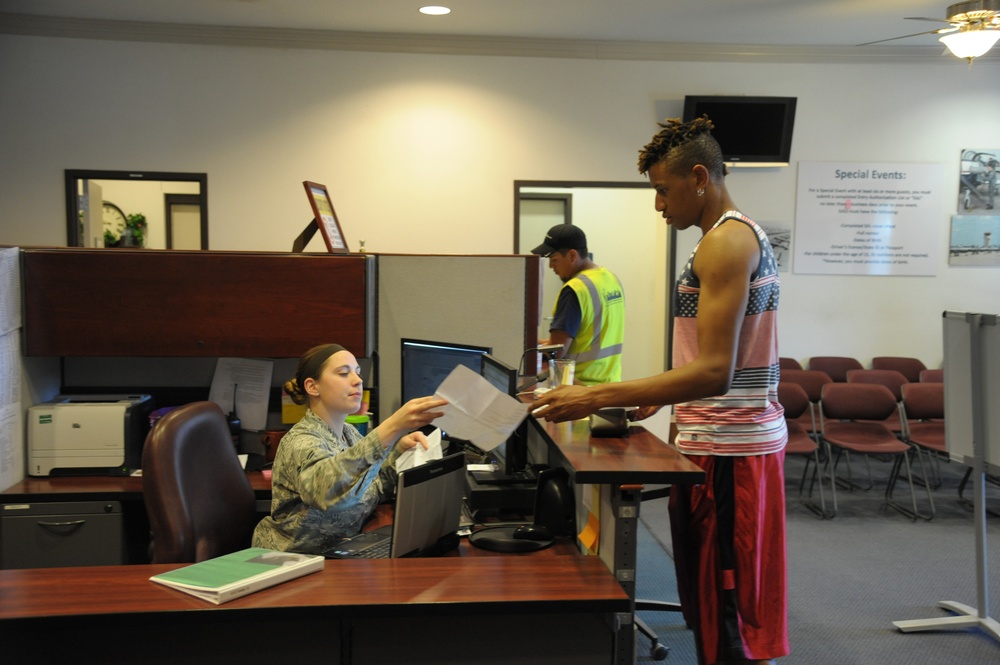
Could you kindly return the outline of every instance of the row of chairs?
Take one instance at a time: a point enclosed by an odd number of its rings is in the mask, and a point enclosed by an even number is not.
[[[805,368],[798,360],[788,357],[780,357],[779,364],[781,369],[801,370],[805,369],[823,371],[835,382],[847,382],[847,372],[866,368],[858,359],[847,356],[813,356],[808,359]],[[910,382],[943,382],[943,370],[928,368],[919,358],[899,356],[876,356],[872,360],[870,369],[885,370],[893,370],[900,373]]]
[[[935,513],[932,490],[940,485],[940,459],[946,456],[944,428],[944,391],[942,382],[922,381],[911,382],[898,370],[853,368],[845,372],[843,381],[837,381],[824,371],[813,369],[782,369],[778,397],[784,408],[789,430],[788,454],[802,455],[806,460],[798,490],[802,496],[808,479],[810,497],[818,480],[821,503],[806,502],[807,506],[822,517],[833,517],[837,511],[837,484],[848,489],[871,489],[874,485],[870,464],[872,459],[892,461],[885,492],[886,503],[913,519],[932,519]],[[851,453],[864,459],[868,475],[867,485],[855,482],[852,474]],[[906,480],[910,488],[909,506],[895,500],[893,493],[900,477]],[[918,508],[915,483],[923,485],[927,492],[928,511],[922,513]],[[922,479],[914,479],[910,463],[910,452],[917,454]],[[831,504],[827,502],[823,484],[828,480],[831,493]],[[837,477],[837,468],[845,461],[846,478]]]

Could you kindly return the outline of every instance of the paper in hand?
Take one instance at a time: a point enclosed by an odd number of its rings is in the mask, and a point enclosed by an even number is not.
[[[471,441],[484,451],[492,450],[506,440],[528,415],[528,405],[498,390],[481,376],[463,365],[458,365],[438,387],[434,395],[449,402],[443,407],[444,415],[435,421],[436,425],[453,437]]]
[[[428,447],[426,451],[422,446],[418,445],[404,452],[397,458],[395,467],[397,472],[399,472],[422,465],[430,461],[443,458],[443,453],[441,439],[441,429],[436,429],[426,436]]]

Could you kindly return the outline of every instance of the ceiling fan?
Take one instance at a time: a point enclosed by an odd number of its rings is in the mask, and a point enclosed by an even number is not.
[[[947,18],[943,19],[924,17],[906,17],[906,20],[928,21],[948,24],[947,27],[896,37],[878,40],[858,45],[864,46],[929,34],[945,35],[940,39],[956,56],[970,59],[982,55],[991,48],[1000,37],[1000,0],[969,0],[950,5],[947,9]]]

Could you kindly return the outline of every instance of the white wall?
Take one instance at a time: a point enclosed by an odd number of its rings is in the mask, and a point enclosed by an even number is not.
[[[636,151],[652,137],[657,117],[680,115],[683,95],[701,93],[794,95],[799,98],[792,161],[936,162],[946,165],[945,201],[955,201],[960,149],[1000,144],[1000,94],[995,63],[978,62],[971,67],[953,58],[914,64],[809,64],[646,62],[424,55],[169,45],[0,35],[0,244],[65,244],[63,172],[64,168],[208,172],[211,249],[286,251],[311,216],[300,182],[308,178],[328,185],[351,248],[361,240],[374,252],[506,253],[512,236],[513,180],[637,180]],[[810,355],[917,355],[932,365],[941,362],[941,312],[946,309],[1000,311],[1000,270],[993,268],[950,269],[946,263],[950,209],[942,209],[940,266],[936,278],[830,277],[784,273],[781,309],[782,354],[802,359]],[[740,208],[762,221],[793,221],[795,207],[795,168],[732,173],[729,186]]]

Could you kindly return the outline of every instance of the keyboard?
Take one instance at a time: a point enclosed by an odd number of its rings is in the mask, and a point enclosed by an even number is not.
[[[390,558],[391,548],[391,540],[383,540],[363,549],[356,551],[352,553],[355,558],[373,559],[386,558]]]
[[[391,558],[391,534],[392,525],[388,524],[371,532],[365,532],[336,544],[322,554],[329,558],[364,558],[368,559],[383,558]]]

